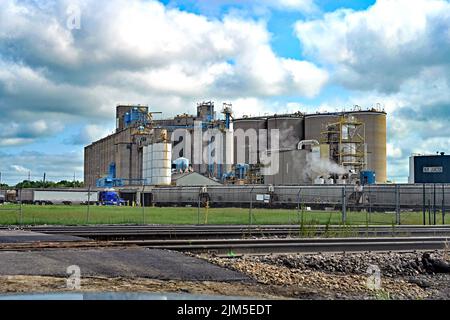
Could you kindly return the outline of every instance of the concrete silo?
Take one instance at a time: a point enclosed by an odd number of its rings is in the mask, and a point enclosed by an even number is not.
[[[252,162],[251,159],[255,159],[259,163],[259,152],[262,150],[267,150],[267,137],[266,133],[267,127],[267,119],[264,117],[259,117],[257,118],[247,118],[235,119],[233,122],[233,126],[235,138],[234,145],[234,163],[248,163]]]
[[[302,140],[304,140],[304,119],[302,115],[297,115],[293,115],[269,117],[267,122],[269,136],[272,129],[279,129],[279,148],[283,150],[289,150],[296,149],[298,143]],[[269,150],[272,149],[270,136],[268,142]]]
[[[324,113],[310,114],[305,116],[305,139],[308,140],[312,139],[320,141],[323,137],[322,132],[325,132],[328,124],[338,122],[341,116],[346,115],[352,115],[357,119],[364,124],[364,132],[366,149],[367,153],[366,158],[366,170],[375,171],[377,183],[385,183],[387,179],[386,165],[387,161],[386,148],[386,113],[382,111],[371,110],[365,111],[354,111],[330,113]]]
[[[386,145],[387,141],[386,116],[386,112],[377,111],[368,111],[352,112],[352,114],[365,124],[365,140],[367,147],[367,169],[375,171],[377,183],[385,183],[387,180],[387,154]]]

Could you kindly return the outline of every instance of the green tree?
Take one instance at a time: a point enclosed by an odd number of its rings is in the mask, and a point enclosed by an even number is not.
[[[44,181],[33,181],[25,180],[15,185],[17,186],[14,186],[18,189],[33,188],[78,188],[83,187],[83,182],[79,181],[71,181],[63,180],[58,182],[48,181],[42,182]]]

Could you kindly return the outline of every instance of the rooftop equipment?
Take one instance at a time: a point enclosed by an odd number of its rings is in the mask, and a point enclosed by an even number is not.
[[[175,159],[172,163],[172,168],[175,167],[176,171],[179,172],[186,172],[189,168],[189,159],[182,157]]]

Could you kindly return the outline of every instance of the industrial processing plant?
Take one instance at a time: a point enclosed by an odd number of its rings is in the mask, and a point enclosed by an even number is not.
[[[231,104],[223,103],[219,116],[212,101],[197,103],[197,114],[181,114],[169,119],[155,120],[153,111],[146,105],[117,105],[116,110],[116,129],[114,133],[85,147],[84,180],[86,186],[111,187],[137,186],[142,185],[163,186],[174,185],[177,175],[190,173],[194,176],[203,176],[205,185],[211,184],[242,185],[249,184],[278,185],[343,184],[353,184],[386,183],[386,113],[381,108],[364,110],[356,106],[351,111],[306,113],[298,112],[289,114],[234,118]]]

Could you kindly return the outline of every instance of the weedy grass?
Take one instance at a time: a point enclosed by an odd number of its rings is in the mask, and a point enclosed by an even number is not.
[[[110,224],[170,224],[204,224],[206,213],[205,208],[201,208],[199,215],[196,207],[137,207],[89,206],[89,213],[86,205],[49,205],[45,206],[33,205],[23,205],[21,214],[17,205],[0,205],[0,225],[40,225],[44,224],[63,225]],[[317,226],[324,226],[330,236],[333,231],[332,225],[342,225],[342,215],[340,211],[307,210],[302,206],[299,218],[297,209],[269,209],[253,208],[252,213],[252,224],[256,225],[275,224],[290,224],[299,225],[299,235],[310,236],[317,234]],[[249,208],[208,208],[208,224],[236,224],[249,225]],[[351,225],[367,225],[366,213],[347,211],[347,231],[351,234]],[[373,212],[371,216],[372,224],[382,224],[395,226],[395,216],[387,213]],[[422,224],[421,212],[409,212],[402,214],[402,224]],[[291,218],[297,214],[297,219]]]

